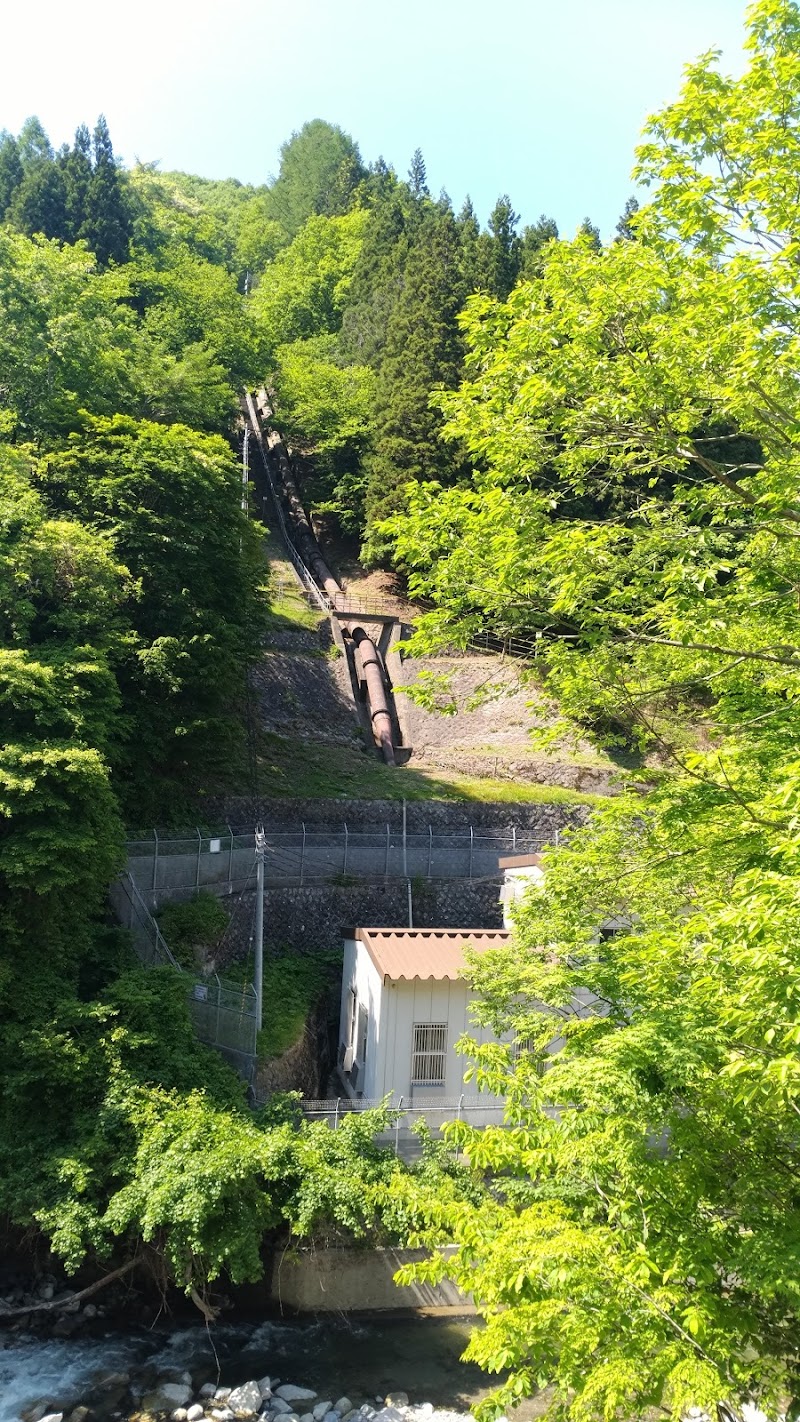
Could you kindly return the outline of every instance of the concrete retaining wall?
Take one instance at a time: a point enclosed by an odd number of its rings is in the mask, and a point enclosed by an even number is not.
[[[278,1305],[290,1312],[353,1312],[428,1309],[454,1311],[463,1314],[474,1314],[476,1310],[470,1297],[461,1293],[452,1283],[446,1281],[437,1285],[421,1284],[399,1286],[393,1283],[393,1274],[404,1264],[426,1258],[425,1250],[377,1249],[323,1249],[301,1250],[277,1256],[274,1261],[271,1282],[271,1296]]]

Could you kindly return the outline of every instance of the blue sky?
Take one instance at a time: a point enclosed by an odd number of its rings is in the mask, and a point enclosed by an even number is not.
[[[116,151],[126,162],[159,160],[162,167],[262,183],[278,170],[280,144],[307,119],[321,116],[353,133],[367,161],[381,154],[404,175],[415,147],[422,147],[433,192],[445,187],[458,207],[468,191],[484,221],[498,194],[506,191],[526,222],[546,211],[568,236],[586,213],[609,235],[628,197],[634,145],[646,115],[676,96],[684,63],[711,47],[722,48],[724,68],[736,71],[742,67],[743,7],[738,0],[404,0],[403,4],[380,0],[179,0],[39,0],[32,11],[9,0],[0,55],[0,125],[17,132],[26,115],[37,112],[55,144],[70,139],[78,123],[106,113]]]

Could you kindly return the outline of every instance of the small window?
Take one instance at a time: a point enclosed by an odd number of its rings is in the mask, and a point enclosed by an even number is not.
[[[358,1011],[358,1031],[356,1047],[356,1059],[358,1063],[364,1065],[366,1057],[369,1018],[366,1008],[359,1004]]]
[[[445,1070],[447,1023],[442,1024],[415,1024],[414,1030],[411,1077],[412,1085],[443,1085],[445,1080]]]

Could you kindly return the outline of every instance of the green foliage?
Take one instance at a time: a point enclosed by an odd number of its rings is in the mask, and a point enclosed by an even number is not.
[[[451,478],[458,466],[438,440],[440,421],[429,400],[433,386],[454,387],[460,374],[461,344],[456,319],[465,294],[458,266],[458,232],[450,209],[429,204],[420,216],[419,226],[404,269],[404,280],[388,321],[377,384],[374,447],[367,465],[366,511],[369,536],[365,553],[374,561],[385,559],[387,550],[378,525],[388,514],[405,506],[404,486],[439,472]]]
[[[86,241],[101,266],[127,261],[131,231],[130,213],[123,177],[116,164],[106,120],[100,115],[91,141],[85,124],[78,128],[73,149],[65,147],[55,155],[38,118],[28,118],[17,140],[4,132],[0,146],[0,215],[28,237],[37,234],[64,242]]]
[[[173,955],[182,966],[192,970],[202,967],[207,951],[216,947],[229,921],[229,914],[215,894],[203,890],[193,899],[183,903],[172,903],[165,906],[158,915],[159,926]]]
[[[355,193],[365,174],[357,145],[343,130],[320,119],[315,119],[307,123],[282,146],[280,172],[268,192],[267,211],[290,238],[294,238],[309,218],[318,215],[333,217],[344,215],[352,205]]]
[[[263,273],[250,303],[258,325],[271,351],[284,344],[336,331],[341,323],[341,318],[369,216],[364,210],[357,209],[345,215],[334,217],[321,215],[310,217],[290,245],[281,251]]]
[[[449,1135],[496,1183],[488,1203],[429,1206],[421,1237],[457,1250],[433,1258],[420,1277],[450,1276],[471,1290],[488,1325],[474,1335],[467,1356],[510,1377],[484,1411],[503,1410],[536,1389],[550,1388],[550,1412],[575,1419],[734,1409],[754,1400],[768,1412],[797,1406],[798,1115],[797,945],[800,639],[798,623],[797,268],[793,130],[800,110],[800,11],[787,0],[761,0],[749,10],[748,67],[738,79],[720,75],[713,54],[690,66],[680,99],[649,123],[637,177],[658,184],[652,201],[635,216],[635,237],[600,251],[590,233],[544,248],[538,280],[517,288],[505,304],[474,297],[463,322],[469,346],[466,383],[442,401],[450,434],[468,448],[477,468],[469,488],[410,490],[411,515],[390,525],[415,587],[438,600],[427,638],[469,634],[477,619],[535,638],[549,687],[580,723],[621,722],[663,758],[639,788],[607,804],[547,862],[545,881],[519,912],[512,946],[472,962],[479,1025],[513,1035],[524,1049],[465,1042],[477,1086],[507,1097],[508,1130],[477,1132],[455,1124]]]
[[[264,965],[263,1024],[258,1046],[259,1056],[277,1057],[299,1039],[309,1015],[341,974],[341,953],[333,953],[328,955],[309,957],[286,956],[267,959]]]

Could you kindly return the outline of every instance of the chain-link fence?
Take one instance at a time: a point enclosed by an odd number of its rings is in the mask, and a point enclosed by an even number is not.
[[[216,974],[209,978],[201,978],[184,970],[176,961],[130,874],[124,872],[110,887],[110,902],[119,921],[130,933],[137,956],[145,966],[170,966],[184,978],[191,1020],[199,1040],[216,1048],[249,1083],[253,1079],[256,1051],[256,993],[252,983],[244,983],[241,988],[230,988],[221,983]]]
[[[537,853],[548,842],[544,837],[515,831],[491,834],[470,828],[463,834],[414,833],[405,834],[387,824],[384,831],[350,831],[345,824],[340,831],[300,831],[293,833],[266,834],[265,884],[272,887],[309,886],[315,883],[342,884],[395,880],[501,879],[498,861],[501,855]],[[192,837],[162,839],[154,829],[151,838],[127,841],[128,870],[140,893],[156,906],[161,898],[191,898],[202,888],[222,894],[240,892],[255,880],[255,834],[238,834],[228,827],[216,835],[197,829]]]

